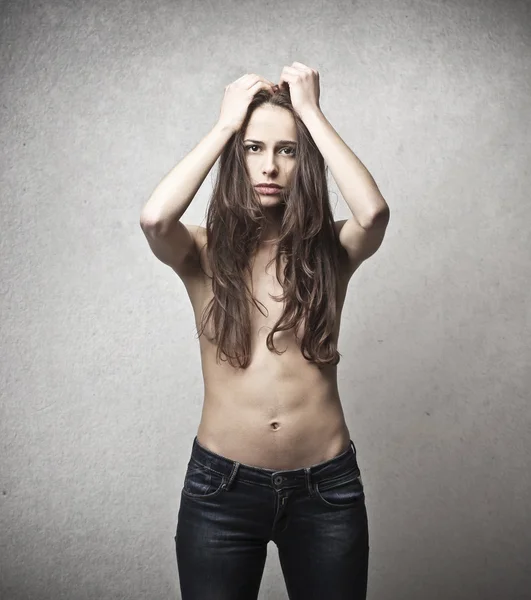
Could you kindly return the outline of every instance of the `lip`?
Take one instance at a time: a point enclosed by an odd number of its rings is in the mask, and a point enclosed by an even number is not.
[[[270,186],[258,185],[260,186],[255,186],[255,189],[260,193],[264,195],[276,195],[280,194],[281,188],[278,186]]]
[[[264,196],[278,196],[282,188],[277,185],[256,185],[254,186],[258,193]]]
[[[264,183],[262,184],[258,184],[254,187],[261,188],[265,188],[269,189],[271,188],[282,189],[282,187],[277,184],[272,183],[268,184],[269,183]]]

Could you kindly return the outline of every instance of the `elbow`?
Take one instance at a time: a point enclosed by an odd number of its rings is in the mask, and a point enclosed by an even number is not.
[[[146,213],[141,213],[139,222],[142,229],[144,231],[148,229],[151,230],[156,230],[156,231],[160,230],[161,224],[160,220]]]
[[[387,226],[390,216],[390,210],[388,205],[384,202],[384,206],[371,214],[367,221],[362,224],[363,228],[367,230],[376,227]]]

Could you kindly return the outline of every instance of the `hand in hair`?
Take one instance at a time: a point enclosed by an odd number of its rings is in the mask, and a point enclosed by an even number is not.
[[[286,65],[282,71],[279,81],[279,87],[289,90],[292,105],[298,114],[302,117],[305,112],[313,110],[320,110],[319,101],[320,92],[319,75],[318,71],[299,62],[293,62],[291,67]]]
[[[261,89],[266,89],[273,93],[274,83],[253,73],[244,75],[235,81],[225,87],[224,97],[222,103],[218,123],[235,131],[239,130],[246,116],[249,105],[253,99],[254,95]]]

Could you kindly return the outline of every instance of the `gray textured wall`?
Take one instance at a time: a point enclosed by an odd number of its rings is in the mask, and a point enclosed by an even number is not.
[[[209,131],[217,119],[225,85],[249,71],[276,81],[284,65],[300,61],[320,71],[322,111],[374,176],[393,213],[384,246],[352,277],[344,311],[338,372],[346,417],[364,474],[370,531],[369,600],[524,599],[531,586],[530,352],[531,5],[523,1],[470,1],[205,2],[103,2],[12,2],[1,3],[1,278],[2,304],[0,530],[0,595],[4,600],[167,599],[179,597],[174,538],[182,480],[200,416],[203,388],[192,310],[182,281],[152,255],[139,225],[140,210],[161,178]],[[259,598],[287,598],[275,547],[271,543]],[[182,221],[203,224],[213,174],[206,179]],[[331,178],[331,198],[336,219],[349,217],[349,210]]]

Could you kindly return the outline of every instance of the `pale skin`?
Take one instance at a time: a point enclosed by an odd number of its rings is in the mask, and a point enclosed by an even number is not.
[[[269,241],[279,233],[281,210],[279,195],[266,195],[256,192],[268,219],[252,264],[252,277],[248,283],[256,299],[266,307],[265,315],[251,303],[251,361],[248,369],[236,369],[227,362],[216,363],[216,347],[206,339],[212,332],[209,324],[199,340],[205,391],[202,413],[197,435],[199,443],[218,454],[247,465],[280,470],[308,467],[335,457],[349,447],[351,436],[345,421],[337,384],[337,367],[329,366],[320,370],[303,357],[293,331],[278,331],[274,337],[275,345],[283,354],[279,355],[267,349],[266,338],[284,307],[271,297],[282,293],[282,287],[276,276],[274,261],[267,267],[276,250],[276,245]],[[295,62],[291,67],[284,67],[279,84],[289,85],[292,104],[308,127],[327,162],[349,207],[357,206],[357,217],[335,222],[340,242],[347,252],[350,261],[341,267],[336,326],[334,336],[337,343],[343,306],[349,280],[361,263],[377,250],[383,238],[386,222],[376,218],[385,203],[377,191],[368,173],[323,117],[318,106],[318,83],[315,70]],[[245,156],[252,184],[271,182],[287,187],[291,185],[295,162],[297,135],[294,119],[288,110],[264,104],[253,113],[243,137],[246,148]],[[196,325],[199,329],[203,311],[212,297],[211,281],[203,272],[212,275],[206,251],[206,229],[187,224],[195,243],[195,252],[186,268],[181,268],[178,273],[184,283],[193,307]]]
[[[295,166],[297,147],[297,133],[293,116],[285,109],[269,105],[265,105],[255,110],[249,121],[244,137],[245,157],[252,185],[267,182],[275,183],[285,188],[289,188]],[[259,199],[266,214],[268,222],[263,232],[262,239],[266,241],[278,235],[280,230],[281,208],[279,195],[266,195],[258,191]]]
[[[337,386],[337,367],[318,368],[310,364],[302,355],[293,331],[277,332],[274,337],[276,347],[285,353],[278,355],[267,349],[265,339],[282,312],[282,304],[269,296],[283,292],[276,277],[274,262],[265,269],[275,250],[261,249],[255,258],[252,268],[252,288],[254,297],[266,307],[265,316],[251,304],[251,363],[247,369],[235,369],[225,362],[216,363],[216,348],[204,335],[199,338],[205,392],[201,420],[197,434],[200,443],[214,452],[243,464],[281,470],[306,467],[332,458],[348,448],[350,435],[344,419]],[[198,267],[195,274],[187,274],[182,277],[192,304],[197,328],[202,312],[212,297],[210,281]],[[343,271],[339,291],[337,324],[334,337],[337,342],[341,312],[345,298],[349,273]],[[201,248],[200,259],[207,274],[213,276],[206,257],[206,248]],[[196,228],[199,248],[206,243],[206,231],[202,228]],[[207,325],[206,332],[211,335],[212,331]]]
[[[259,249],[252,267],[252,287],[254,296],[267,307],[267,317],[251,304],[252,359],[249,367],[242,371],[224,363],[216,364],[216,347],[201,335],[200,346],[205,392],[202,415],[197,434],[200,443],[214,452],[247,465],[276,469],[291,469],[309,466],[332,458],[348,448],[351,436],[345,422],[337,386],[337,366],[320,370],[304,359],[293,332],[277,332],[274,339],[279,350],[287,350],[281,355],[269,352],[264,340],[282,311],[282,305],[269,296],[281,293],[282,289],[276,277],[274,262],[266,268],[276,249],[274,245],[264,242]],[[293,116],[280,107],[265,106],[256,109],[243,138],[261,141],[259,145],[245,141],[247,164],[253,184],[265,181],[289,186],[295,163],[291,145],[279,144],[280,140],[297,140]],[[183,277],[194,311],[197,327],[202,312],[212,296],[210,280],[198,269]],[[277,208],[280,196],[258,195],[263,207],[270,211],[270,223],[263,236],[266,240],[278,234]],[[341,273],[336,340],[339,333],[339,321],[349,278],[355,270],[354,265]],[[206,254],[206,230],[198,227],[195,232],[203,268],[211,276]],[[335,225],[340,229],[344,221]]]

